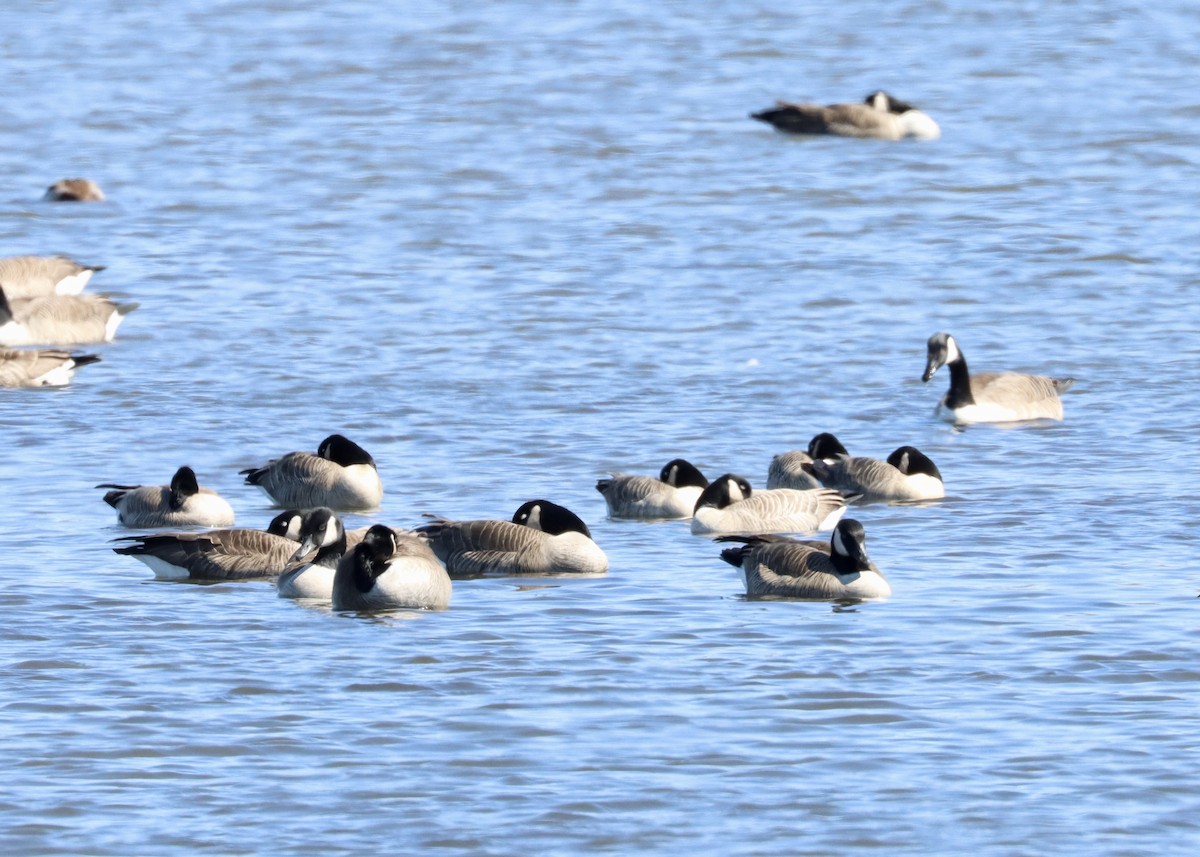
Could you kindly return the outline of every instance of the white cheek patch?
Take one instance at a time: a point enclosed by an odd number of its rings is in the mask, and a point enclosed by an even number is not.
[[[333,544],[337,539],[337,529],[335,520],[331,517],[327,522],[324,529],[324,533],[321,544],[323,546],[327,546]]]
[[[728,489],[731,502],[738,502],[745,499],[745,495],[737,481],[732,479],[728,481]]]
[[[902,454],[897,469],[908,475],[910,467],[909,453],[906,452]]]
[[[946,362],[951,363],[960,359],[960,352],[953,337],[947,337],[947,343],[946,341],[947,351]]]
[[[833,553],[843,556],[850,556],[845,546],[842,534],[840,530],[835,530],[832,539],[832,547]]]

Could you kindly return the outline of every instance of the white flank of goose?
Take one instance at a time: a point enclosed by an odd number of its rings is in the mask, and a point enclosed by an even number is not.
[[[103,266],[85,265],[63,256],[16,256],[0,258],[0,287],[11,301],[56,294],[63,295],[75,295],[80,293],[92,277],[93,273],[104,270]]]
[[[16,350],[0,348],[0,387],[26,387],[65,386],[71,382],[76,368],[101,361],[99,356],[90,354],[77,354],[56,350]]]
[[[324,507],[343,512],[372,510],[378,507],[382,499],[383,489],[375,461],[363,448],[338,433],[322,440],[315,455],[307,452],[291,452],[262,466],[240,471],[246,478],[246,484],[258,485],[277,506],[304,509]]]
[[[949,366],[950,388],[936,407],[935,414],[941,419],[958,424],[1023,421],[1040,419],[1063,420],[1063,407],[1059,395],[1075,383],[1073,378],[1058,379],[1045,376],[1008,372],[969,373],[965,358],[952,335],[939,331],[927,341],[927,363],[921,380],[928,382],[942,365]]]
[[[342,522],[331,509],[322,507],[310,511],[305,515],[300,532],[300,543],[276,581],[277,594],[281,597],[330,601],[332,597],[333,583],[338,564],[346,551],[346,536]]]
[[[616,473],[596,483],[596,489],[604,496],[610,516],[614,518],[661,519],[690,518],[697,500],[708,482],[699,469],[684,459],[674,459],[663,467],[658,478]]]
[[[302,517],[297,511],[288,510],[275,517],[265,530],[247,529],[220,529],[197,533],[173,533],[125,537],[117,540],[126,544],[112,549],[115,553],[134,557],[150,568],[158,579],[197,581],[246,580],[274,579],[283,571],[296,551]]]
[[[491,576],[541,575],[598,575],[607,572],[608,562],[606,555],[592,539],[586,524],[575,514],[563,507],[545,500],[533,500],[522,504],[510,521],[496,520],[454,521],[435,517],[434,522],[417,528],[416,532],[427,538],[433,551],[454,578]]]
[[[399,609],[418,609],[441,610],[448,608],[453,585],[445,569],[424,539],[412,533],[400,532],[379,524],[370,527],[359,544],[348,551],[339,562],[333,581],[332,596],[332,609],[364,612]]]
[[[117,510],[119,523],[131,528],[182,527],[231,527],[234,522],[234,512],[230,505],[211,489],[200,488],[193,469],[184,465],[178,469],[168,486],[144,486],[104,483],[94,487],[113,489],[104,494],[104,501]]]
[[[0,346],[29,345],[69,345],[111,342],[122,320],[140,304],[134,303],[117,303],[105,296],[89,294],[73,295],[47,295],[33,298],[9,300],[4,291],[0,287]]]
[[[692,533],[700,535],[712,535],[724,533],[793,533],[832,529],[846,510],[846,499],[835,490],[822,488],[810,490],[776,489],[754,492],[746,479],[732,474],[725,474],[713,481],[703,492],[694,511],[691,527]]]
[[[773,108],[750,114],[751,118],[770,124],[779,131],[793,134],[828,135],[889,140],[898,140],[909,136],[921,139],[936,139],[940,137],[940,128],[932,118],[911,105],[893,98],[884,92],[878,91],[867,96],[862,103],[844,103],[824,105],[778,101]]]
[[[891,595],[891,587],[884,576],[867,556],[863,526],[855,519],[843,519],[836,527],[830,542],[806,542],[773,535],[718,537],[718,541],[741,542],[742,546],[723,550],[720,558],[739,569],[748,597],[777,597],[807,600],[860,600],[884,598]]]

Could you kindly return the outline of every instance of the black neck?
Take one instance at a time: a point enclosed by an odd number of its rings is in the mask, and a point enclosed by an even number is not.
[[[971,391],[970,380],[967,364],[964,358],[960,355],[958,359],[948,364],[948,368],[950,375],[950,387],[946,399],[946,406],[953,409],[966,405],[975,404]]]

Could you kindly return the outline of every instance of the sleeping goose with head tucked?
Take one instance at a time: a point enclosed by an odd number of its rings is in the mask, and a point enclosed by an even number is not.
[[[511,520],[475,520],[455,521],[435,517],[434,522],[417,528],[416,532],[427,538],[432,549],[454,578],[491,576],[554,575],[598,575],[607,572],[608,561],[604,552],[592,539],[587,525],[570,510],[546,500],[532,500],[523,504],[514,514]]]
[[[452,589],[451,578],[423,537],[376,524],[369,528],[360,542],[346,553],[338,563],[333,582],[332,609],[365,612],[399,609],[445,610],[449,605]]]
[[[817,459],[831,459],[848,453],[835,436],[829,433],[821,433],[811,438],[806,451],[796,450],[781,453],[773,457],[769,467],[767,482],[767,489],[785,488],[808,490],[823,487],[813,472],[813,462]]]
[[[55,294],[75,295],[81,292],[95,272],[104,270],[103,266],[85,265],[64,256],[13,256],[0,259],[0,287],[11,301]]]
[[[711,482],[701,495],[694,510],[691,527],[693,534],[710,535],[726,533],[780,533],[809,532],[831,529],[846,511],[846,499],[837,491],[830,489],[799,490],[782,488],[754,492],[746,478],[725,473]]]
[[[0,348],[0,387],[32,387],[65,386],[72,380],[76,368],[100,361],[101,357],[91,354],[81,354],[58,350],[20,350]]]
[[[691,517],[695,504],[708,481],[699,469],[684,459],[674,459],[662,467],[658,478],[616,473],[596,483],[596,489],[604,496],[611,518],[670,519]]]
[[[241,474],[246,476],[246,484],[258,485],[277,506],[304,509],[326,507],[339,511],[365,511],[377,508],[382,500],[383,489],[375,461],[362,447],[338,433],[323,439],[315,454],[304,452],[291,452],[262,466],[243,470]]]
[[[937,406],[935,413],[941,419],[958,424],[1022,421],[1042,419],[1063,420],[1063,408],[1059,394],[1067,390],[1074,382],[1073,378],[1058,379],[1045,376],[1008,372],[969,373],[965,358],[952,335],[939,331],[927,341],[927,362],[921,381],[928,382],[942,365],[949,366],[950,387]]]
[[[835,528],[830,542],[805,542],[774,535],[734,535],[718,537],[718,541],[741,542],[742,546],[723,550],[721,558],[740,570],[748,597],[778,597],[808,600],[858,600],[884,598],[891,595],[891,587],[884,576],[868,557],[865,546],[865,534],[861,524],[855,519],[842,519]]]
[[[136,303],[117,303],[105,296],[92,294],[52,294],[22,299],[9,299],[3,287],[0,287],[0,345],[68,345],[89,344],[113,341],[117,329],[125,317],[140,305]]]
[[[858,495],[857,502],[895,502],[929,500],[945,497],[945,491],[942,476],[934,462],[913,446],[902,446],[891,453],[885,461],[863,456],[838,456],[831,459],[814,461],[812,465],[813,472],[825,487],[833,488],[846,495]]]
[[[750,114],[751,118],[770,124],[779,131],[793,134],[828,135],[889,140],[899,140],[909,136],[921,139],[936,139],[940,137],[940,128],[933,119],[913,106],[894,98],[883,91],[876,91],[867,96],[862,103],[841,103],[824,106],[810,103],[792,103],[780,100],[773,108]]]
[[[234,580],[256,580],[273,579],[281,573],[296,551],[302,517],[297,511],[289,510],[276,516],[265,530],[249,529],[220,529],[201,532],[171,533],[125,537],[117,540],[126,544],[112,549],[118,554],[132,556],[150,568],[158,579],[203,582]]]
[[[104,496],[104,501],[117,510],[120,524],[132,528],[193,527],[231,527],[234,522],[234,511],[227,501],[210,489],[200,487],[193,469],[184,465],[176,471],[169,485],[157,486],[121,485],[109,483],[98,484],[94,487],[111,489]]]

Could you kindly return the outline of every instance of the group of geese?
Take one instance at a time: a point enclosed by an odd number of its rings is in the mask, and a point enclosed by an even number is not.
[[[524,576],[597,576],[608,572],[608,560],[583,520],[571,510],[545,499],[528,500],[508,519],[459,520],[427,515],[426,522],[407,530],[376,524],[347,532],[338,513],[367,513],[379,507],[384,491],[375,460],[365,449],[341,434],[326,437],[314,453],[299,450],[242,471],[246,484],[258,486],[281,511],[265,530],[233,528],[234,509],[213,491],[199,486],[194,470],[181,466],[168,486],[99,485],[122,525],[133,528],[209,527],[204,532],[171,532],[123,537],[114,552],[138,558],[160,578],[191,581],[273,580],[279,596],[328,603],[340,611],[448,608],[454,579]],[[615,473],[595,483],[611,518],[652,520],[690,519],[691,533],[735,545],[721,551],[721,559],[738,568],[748,596],[847,601],[884,598],[892,593],[889,582],[868,556],[862,523],[845,515],[850,504],[922,502],[945,497],[943,477],[934,461],[913,446],[899,446],[885,460],[851,455],[835,435],[822,431],[804,449],[779,453],[769,464],[765,490],[755,490],[744,476],[726,472],[711,481],[686,458],[673,459],[655,476]],[[948,332],[929,337],[923,379],[928,382],[942,366],[949,366],[950,386],[934,413],[955,424],[1063,419],[1060,394],[1073,381],[1009,372],[970,375],[960,347]],[[832,530],[829,541],[803,540],[790,535]]]

